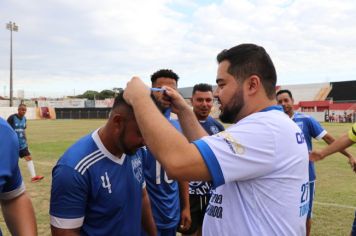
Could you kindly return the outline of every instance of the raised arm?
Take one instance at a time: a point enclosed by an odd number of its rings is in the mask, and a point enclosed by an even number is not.
[[[208,135],[206,131],[202,127],[198,121],[193,111],[184,99],[179,93],[178,91],[169,87],[164,87],[164,96],[171,101],[172,112],[176,113],[179,119],[180,125],[183,131],[184,136],[191,142],[192,141],[199,139],[204,136]]]
[[[162,164],[168,175],[175,179],[184,180],[210,180],[211,178],[210,174],[201,155],[195,145],[188,142],[186,138],[180,133],[163,117],[150,97],[150,92],[148,88],[138,77],[134,77],[128,84],[124,94],[125,100],[133,107],[136,119],[142,134],[147,145],[157,160]]]

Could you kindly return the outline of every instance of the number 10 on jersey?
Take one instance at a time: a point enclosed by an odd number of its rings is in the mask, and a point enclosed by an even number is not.
[[[161,182],[162,176],[160,175],[163,175],[164,181],[169,184],[173,182],[173,180],[169,179],[166,172],[165,171],[161,166],[161,165],[157,160],[156,163],[156,184],[161,184]]]

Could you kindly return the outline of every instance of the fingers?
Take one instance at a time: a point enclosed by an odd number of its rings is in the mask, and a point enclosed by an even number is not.
[[[184,217],[181,221],[180,225],[180,229],[184,231],[188,230],[190,228],[191,224],[191,222],[185,218]]]
[[[185,211],[182,211],[181,214],[181,219],[179,228],[183,231],[184,231],[188,230],[191,226],[191,220],[190,213]]]
[[[355,157],[354,159],[353,157],[349,159],[349,163],[354,172],[356,173],[356,162]]]
[[[125,89],[123,97],[127,103],[132,105],[133,102],[138,99],[144,97],[149,97],[150,95],[150,91],[148,88],[139,77],[135,76],[127,83],[127,85]]]

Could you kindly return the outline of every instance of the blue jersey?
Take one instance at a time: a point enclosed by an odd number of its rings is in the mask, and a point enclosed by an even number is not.
[[[196,181],[193,181],[189,182],[189,194],[194,195],[210,195],[211,184],[210,182]],[[224,130],[224,129],[223,125],[210,116],[209,115],[207,119],[203,121],[199,121],[201,125],[209,135],[213,135],[218,133]]]
[[[327,133],[325,129],[321,126],[319,122],[314,119],[313,117],[297,112],[295,112],[292,118],[292,119],[300,128],[303,132],[305,140],[307,144],[308,150],[311,151],[312,149],[312,138],[314,138],[318,140],[322,139],[326,134]],[[314,181],[316,177],[315,172],[314,162],[310,161],[309,162],[309,179],[310,181]]]
[[[16,114],[12,114],[7,120],[10,125],[15,131],[18,137],[19,143],[19,145],[20,151],[28,146],[27,143],[25,134],[26,124],[26,117],[22,117],[22,119]]]
[[[157,160],[153,157],[152,153],[148,149],[147,157],[144,161],[144,176],[145,178],[147,191],[149,195],[153,216],[158,229],[163,229],[174,228],[178,225],[180,218],[179,189],[177,181],[169,179],[166,173],[163,168]],[[178,121],[169,118],[170,110],[165,113],[166,118],[169,119],[170,123],[180,131],[181,129]]]
[[[17,197],[22,194],[25,190],[18,164],[19,155],[18,154],[19,146],[17,136],[13,130],[6,121],[0,118],[0,173],[0,200],[8,200]],[[0,235],[2,235],[1,230],[0,231]]]
[[[224,129],[223,125],[210,116],[209,115],[207,119],[203,121],[199,121],[201,125],[209,135],[213,135],[218,133],[224,130]]]
[[[142,187],[144,187],[144,180],[142,168],[142,158],[147,153],[143,148],[139,149],[135,155],[130,156],[124,155],[120,158],[113,156],[105,147],[102,143],[97,131],[89,135],[85,136],[67,150],[55,166],[52,173],[52,184],[50,206],[51,225],[59,228],[66,229],[81,228],[81,235],[140,235],[141,229]]]

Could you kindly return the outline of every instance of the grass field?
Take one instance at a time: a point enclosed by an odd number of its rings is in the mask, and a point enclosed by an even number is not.
[[[29,146],[33,156],[37,173],[45,176],[44,180],[38,183],[31,183],[25,161],[21,160],[20,165],[27,189],[30,194],[35,209],[38,227],[38,231],[40,236],[50,235],[49,224],[49,217],[48,213],[51,181],[51,171],[59,156],[74,142],[80,137],[101,126],[106,122],[103,120],[42,120],[40,121],[28,121],[28,127],[27,134],[29,141]],[[327,159],[317,163],[317,183],[316,202],[314,208],[314,220],[312,230],[312,235],[324,236],[327,235],[348,235],[353,221],[356,204],[356,176],[351,170],[347,163],[347,159],[340,154],[335,154]],[[324,124],[325,128],[333,135],[337,137],[346,132],[351,126],[351,124],[336,124]],[[0,216],[0,226],[4,235],[10,235],[6,228],[2,218]],[[323,142],[315,142],[314,147],[320,148],[325,146]],[[356,145],[348,149],[356,156]]]

